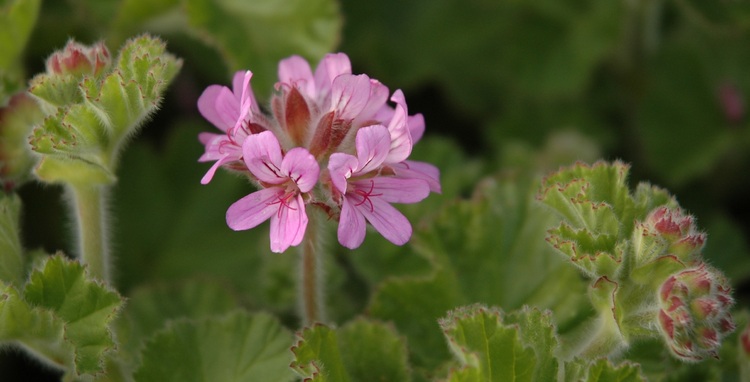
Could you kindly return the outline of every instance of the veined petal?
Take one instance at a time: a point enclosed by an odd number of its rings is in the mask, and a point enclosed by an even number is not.
[[[427,182],[431,192],[441,193],[440,174],[439,169],[434,165],[424,162],[407,160],[400,163],[390,165],[394,170],[396,177],[410,179],[421,179]]]
[[[227,211],[226,216],[227,225],[235,231],[251,229],[278,213],[279,205],[278,201],[279,197],[284,191],[281,187],[272,187],[257,191],[242,198],[231,205]]]
[[[364,108],[367,104],[370,96],[370,80],[368,76],[364,75],[357,75],[341,74],[333,80],[332,87],[331,110],[334,111],[337,119],[350,120],[354,120]]]
[[[243,121],[249,120],[248,115],[251,111],[257,111],[258,109],[254,95],[250,86],[250,80],[252,77],[252,72],[248,70],[243,73],[242,78],[240,100],[240,109],[239,114],[234,126],[235,131],[242,130]],[[240,74],[239,72],[235,75],[234,86],[238,85],[237,80]],[[239,89],[234,89],[236,96]]]
[[[383,125],[374,125],[361,128],[357,132],[355,140],[355,144],[357,152],[358,165],[355,174],[365,174],[376,169],[382,165],[388,154],[391,146],[391,139],[388,131]]]
[[[333,54],[328,54],[321,60],[316,69],[315,74],[315,83],[318,90],[318,96],[324,96],[329,93],[334,79],[340,75],[345,74],[352,74],[351,65],[350,61],[347,55],[343,53],[337,53]]]
[[[350,186],[367,194],[372,196],[371,200],[381,198],[390,203],[416,203],[426,198],[429,194],[430,190],[426,181],[419,179],[404,179],[393,177],[374,177],[374,178],[359,180],[351,182]]]
[[[278,75],[280,83],[292,86],[296,86],[301,92],[309,97],[315,98],[317,96],[315,86],[315,81],[309,63],[302,57],[295,55],[280,61],[278,68]]]
[[[407,122],[408,128],[411,135],[412,140],[412,144],[416,144],[422,137],[424,133],[425,129],[425,121],[423,116],[420,112],[416,114],[408,117]]]
[[[374,119],[378,111],[385,105],[388,98],[389,90],[385,85],[374,79],[370,79],[370,95],[367,103],[353,123],[358,126]]]
[[[253,106],[253,110],[258,110],[256,98],[255,99],[254,94],[250,85],[250,81],[253,75],[251,71],[248,70],[244,71],[237,71],[233,78],[233,93],[239,104],[242,104],[242,100],[248,100]]]
[[[226,134],[219,134],[206,132],[203,132],[199,133],[198,138],[199,142],[205,146],[211,145],[213,141],[217,139],[221,139],[222,137],[226,138]]]
[[[247,137],[242,145],[243,158],[250,172],[257,177],[260,181],[272,184],[280,184],[288,179],[281,170],[282,160],[282,155],[280,145],[274,134],[270,131],[265,131],[258,134],[254,134]]]
[[[209,183],[220,166],[233,160],[230,155],[226,154],[218,159],[211,167],[203,177],[200,183],[204,185]]]
[[[240,105],[235,98],[233,94],[228,88],[218,85],[211,85],[205,89],[199,98],[197,103],[198,109],[202,116],[223,132],[234,126],[239,116],[240,110]]]
[[[394,114],[388,126],[391,140],[389,153],[385,161],[388,163],[396,163],[401,162],[406,159],[410,155],[413,145],[411,135],[407,123],[408,111],[403,93],[399,88],[390,99],[397,104]]]
[[[320,170],[319,166],[314,156],[308,152],[305,148],[295,147],[286,153],[281,164],[281,171],[294,181],[301,192],[308,192],[314,187],[317,182]]]
[[[328,168],[330,177],[333,184],[336,189],[343,194],[346,193],[347,187],[347,179],[350,178],[357,167],[358,163],[357,158],[351,155],[343,153],[334,153],[329,157]]]
[[[353,203],[358,212],[362,214],[381,235],[391,242],[397,245],[404,245],[410,238],[412,233],[412,229],[411,225],[404,215],[382,198],[376,197],[371,197],[369,201],[361,204]],[[347,194],[348,199],[351,194]],[[349,201],[353,202],[357,199]]]
[[[339,243],[343,246],[352,249],[359,247],[363,242],[366,232],[366,224],[364,215],[355,208],[347,198],[343,199],[339,223],[337,233]]]
[[[303,200],[299,193],[285,201],[279,203],[278,213],[271,216],[270,237],[270,242],[271,250],[276,253],[284,252],[290,246],[295,246],[300,244],[304,236],[308,221]]]

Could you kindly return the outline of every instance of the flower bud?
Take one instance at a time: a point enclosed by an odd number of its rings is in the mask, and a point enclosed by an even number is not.
[[[698,232],[695,227],[693,217],[689,215],[685,215],[681,209],[672,209],[662,206],[652,211],[646,219],[644,225],[649,232],[662,238],[667,245],[668,254],[673,255],[682,260],[689,260],[700,252],[705,242],[705,234]]]
[[[78,43],[70,39],[64,49],[55,52],[47,59],[46,64],[47,72],[51,74],[80,76],[85,75],[98,75],[111,64],[111,58],[109,52],[103,42],[97,43],[90,47]]]
[[[684,361],[699,361],[709,356],[716,357],[723,337],[732,332],[735,328],[729,311],[734,302],[726,279],[716,271],[702,263],[698,266],[681,271],[670,276],[661,286],[658,297],[660,307],[657,318],[659,329],[673,354]]]

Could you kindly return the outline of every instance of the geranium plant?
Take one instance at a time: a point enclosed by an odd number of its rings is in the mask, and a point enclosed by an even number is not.
[[[679,152],[660,163],[654,148],[670,150],[668,139],[689,141],[676,130],[659,139],[638,129],[671,122],[653,114],[665,92],[680,92],[669,84],[674,72],[643,78],[638,91],[625,86],[685,42],[676,36],[700,36],[694,25],[724,25],[741,37],[750,32],[721,5],[714,14],[691,2],[605,4],[592,0],[579,7],[566,4],[398,4],[409,25],[383,20],[390,33],[368,40],[365,30],[383,30],[373,21],[380,12],[396,17],[387,4],[288,0],[78,1],[42,7],[41,0],[7,0],[0,9],[0,117],[0,379],[83,381],[742,381],[750,379],[750,325],[745,305],[750,266],[740,211],[728,218],[705,184],[743,186],[742,180],[720,180]],[[701,145],[682,147],[712,163],[741,168],[744,133],[743,78],[717,80],[716,89],[690,105],[711,102],[719,119],[736,130],[735,139],[705,138]],[[504,41],[508,57],[492,57],[485,33],[474,28],[488,17],[501,21],[490,40]],[[616,123],[619,140],[592,125]],[[518,37],[541,38],[527,53]],[[651,177],[666,183],[674,193],[646,181]],[[741,62],[741,57],[716,55],[725,63]],[[623,41],[612,37],[614,27],[622,27]],[[652,40],[663,32],[664,48]],[[660,9],[675,13],[663,21]],[[643,144],[643,155],[628,148]]]

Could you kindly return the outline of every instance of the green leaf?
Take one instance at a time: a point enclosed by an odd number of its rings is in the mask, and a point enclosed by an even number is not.
[[[4,25],[0,30],[0,77],[0,107],[5,105],[6,97],[21,89],[25,77],[20,69],[21,55],[36,22],[41,4],[41,0],[5,0],[0,5],[0,25]]]
[[[266,314],[251,314],[241,311],[236,311],[225,315],[195,321],[187,320],[174,321],[163,330],[157,333],[146,343],[141,357],[143,362],[135,374],[135,381],[140,382],[156,381],[163,382],[176,381],[185,382],[210,380],[231,382],[248,381],[290,381],[294,377],[289,367],[291,359],[289,348],[293,337],[275,318]]]
[[[416,274],[386,279],[376,288],[367,311],[375,317],[393,322],[408,339],[414,365],[418,369],[433,370],[449,358],[443,337],[435,330],[437,319],[444,316],[445,312],[458,306],[477,302],[514,309],[527,304],[551,309],[557,318],[560,329],[566,331],[579,324],[592,311],[587,301],[585,284],[576,270],[565,263],[545,241],[546,229],[557,221],[556,217],[535,200],[536,180],[532,179],[540,162],[553,167],[559,165],[547,157],[548,162],[535,154],[518,151],[509,164],[502,168],[501,175],[482,180],[469,200],[454,200],[445,202],[418,225],[410,246],[431,263],[432,274],[420,268]],[[555,157],[568,157],[557,150]],[[416,256],[405,252],[402,256]]]
[[[132,360],[138,357],[143,342],[158,330],[163,328],[169,320],[183,318],[200,319],[215,315],[226,313],[238,307],[234,297],[224,288],[215,282],[192,280],[174,284],[162,284],[142,286],[133,290],[128,298],[128,302],[117,322],[118,334],[121,342],[120,351]]]
[[[39,307],[35,307],[24,300],[14,286],[6,285],[0,281],[0,327],[0,345],[12,344],[28,349],[38,359],[46,364],[58,368],[73,368],[76,349],[74,345],[65,338],[65,322],[49,310]]]
[[[191,31],[197,31],[202,39],[219,50],[231,71],[251,69],[254,73],[253,82],[256,93],[264,97],[268,96],[276,79],[277,64],[279,60],[294,54],[298,54],[313,62],[334,49],[339,37],[341,21],[336,2],[329,0],[258,0],[250,2],[239,0],[187,0],[185,6]]]
[[[0,280],[12,285],[21,286],[25,277],[24,268],[23,249],[20,240],[20,229],[19,225],[20,221],[21,201],[19,197],[15,194],[8,194],[2,193],[0,196]]]
[[[463,367],[451,375],[449,381],[549,381],[557,379],[559,362],[554,356],[557,345],[557,339],[554,332],[555,328],[549,313],[543,313],[534,309],[524,308],[521,312],[514,313],[514,317],[506,323],[502,313],[498,310],[475,305],[450,311],[448,317],[441,319],[440,324],[451,348]]]
[[[623,363],[616,366],[606,359],[600,359],[588,367],[587,377],[583,381],[590,382],[645,382],[646,380],[641,374],[639,366],[631,363]]]
[[[385,83],[413,84],[437,79],[453,102],[470,111],[496,114],[506,110],[503,102],[522,95],[532,95],[538,99],[578,95],[592,79],[598,65],[614,52],[620,40],[624,21],[622,4],[617,2],[581,1],[570,2],[548,1],[525,2],[521,1],[492,2],[475,0],[465,2],[424,0],[405,3],[397,0],[372,2],[344,1],[342,5],[347,19],[343,50],[351,54],[354,62],[367,63],[371,69],[367,72]]]
[[[67,260],[61,256],[54,256],[47,261],[42,271],[33,272],[25,289],[24,297],[30,304],[48,309],[65,322],[65,337],[75,348],[75,369],[78,374],[91,374],[99,372],[103,366],[102,357],[105,352],[113,348],[115,344],[109,325],[122,304],[122,298],[115,292],[96,282],[89,280],[85,275],[83,266],[79,262]]]
[[[370,321],[359,318],[336,330],[323,325],[316,325],[311,328],[306,328],[298,335],[299,341],[292,349],[295,359],[291,366],[301,377],[314,381],[402,381],[407,382],[411,380],[407,362],[407,354],[405,344],[392,327],[378,322]]]
[[[88,278],[84,267],[79,263],[57,255],[48,258],[39,269],[33,272],[22,296],[11,286],[3,286],[3,293],[0,301],[0,341],[16,343],[29,350],[43,361],[65,369],[71,376],[95,375],[103,372],[105,355],[116,346],[109,325],[122,304],[122,298],[114,291]]]

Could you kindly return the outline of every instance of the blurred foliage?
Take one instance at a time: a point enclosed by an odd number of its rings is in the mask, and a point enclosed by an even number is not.
[[[362,1],[354,0],[72,0],[42,1],[0,0],[0,19],[23,8],[26,17],[0,30],[0,106],[32,75],[43,70],[44,59],[70,37],[87,44],[103,38],[114,50],[130,37],[147,31],[162,36],[168,50],[186,61],[155,116],[121,158],[112,202],[117,289],[130,299],[116,325],[125,337],[121,351],[136,361],[144,343],[149,353],[165,351],[178,342],[210,347],[212,331],[231,329],[247,337],[259,328],[279,329],[278,339],[288,335],[266,316],[254,316],[251,324],[240,322],[249,315],[234,309],[265,310],[279,316],[283,324],[295,329],[296,253],[270,254],[267,227],[236,233],[225,227],[225,208],[252,190],[247,182],[222,172],[206,187],[198,183],[208,165],[196,163],[202,149],[196,134],[213,128],[198,115],[195,104],[201,90],[211,83],[227,84],[236,69],[252,69],[254,89],[261,99],[270,95],[279,59],[297,53],[314,62],[327,51],[344,51],[350,56],[355,69],[405,92],[410,111],[425,114],[428,135],[415,146],[413,158],[437,164],[441,171],[443,192],[415,205],[400,206],[416,229],[412,243],[399,248],[375,235],[368,235],[364,245],[351,253],[328,242],[332,255],[327,261],[329,317],[343,325],[328,332],[320,326],[298,334],[301,344],[326,340],[344,349],[355,336],[381,336],[376,352],[387,354],[394,371],[418,381],[446,375],[456,364],[437,321],[456,306],[479,302],[511,310],[529,303],[551,309],[560,331],[572,331],[589,313],[577,273],[565,267],[543,240],[550,221],[533,199],[541,175],[577,160],[621,159],[632,164],[632,185],[645,178],[668,189],[710,235],[704,256],[733,280],[740,307],[750,304],[750,206],[745,191],[750,185],[750,129],[746,103],[750,89],[750,5],[745,1],[655,0],[549,0],[533,1],[467,0]],[[22,241],[25,247],[70,250],[65,223],[59,216],[59,189],[30,184],[19,190],[24,201]],[[640,344],[631,351],[643,365],[644,374],[659,381],[657,369],[670,362],[661,351],[649,360],[655,346]],[[360,375],[355,366],[368,354],[340,354],[341,371],[353,379]],[[12,353],[2,352],[0,367],[11,375],[28,375]],[[716,365],[703,369],[682,366],[672,378],[711,377]],[[143,364],[139,378],[158,378],[157,365]],[[12,200],[2,223],[18,220]],[[569,300],[555,299],[552,291],[569,287]],[[279,353],[271,356],[279,364],[291,362]],[[17,263],[8,272],[19,282]],[[610,364],[599,364],[602,374],[613,370]],[[332,356],[307,353],[308,359]]]

